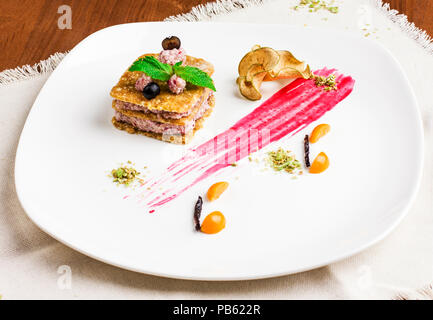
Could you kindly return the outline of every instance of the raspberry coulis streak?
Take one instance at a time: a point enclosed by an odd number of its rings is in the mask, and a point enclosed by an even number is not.
[[[165,174],[153,181],[149,181],[153,190],[155,186],[164,189],[166,185],[172,187],[162,192],[149,191],[143,198],[153,197],[146,204],[151,208],[159,207],[176,198],[186,190],[220,170],[229,166],[247,156],[251,153],[259,150],[271,143],[277,141],[286,136],[295,134],[319,118],[332,109],[352,92],[355,82],[353,78],[340,74],[334,69],[325,68],[314,72],[315,75],[324,76],[335,74],[338,87],[337,91],[326,91],[321,88],[317,88],[313,80],[297,79],[276,93],[248,115],[238,121],[229,129],[192,150],[185,156],[176,161],[166,169]]]

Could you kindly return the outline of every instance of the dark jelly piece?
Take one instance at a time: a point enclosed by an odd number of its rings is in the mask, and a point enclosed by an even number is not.
[[[200,223],[200,218],[202,210],[203,201],[201,196],[199,196],[194,209],[194,217],[195,227],[196,231],[200,231],[201,228]]]
[[[310,161],[309,152],[310,154],[309,145],[309,137],[307,134],[304,139],[304,153],[305,165],[308,169],[311,166]]]

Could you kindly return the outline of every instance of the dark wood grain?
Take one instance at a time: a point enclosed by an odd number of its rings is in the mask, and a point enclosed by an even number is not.
[[[408,20],[415,23],[418,27],[427,31],[431,35],[433,35],[433,0],[386,0],[385,2],[390,3],[391,7],[408,16]]]
[[[194,6],[210,2],[209,0],[0,0],[0,70],[11,68],[25,64],[32,64],[46,58],[53,53],[66,51],[74,47],[77,43],[90,34],[104,27],[122,23],[142,21],[157,21],[171,15],[187,12]],[[418,26],[433,34],[433,0],[388,0],[392,7],[408,15],[410,21],[414,21]],[[58,28],[57,21],[60,16],[57,12],[58,8],[64,4],[69,5],[72,9],[72,30],[62,30]]]
[[[172,15],[187,12],[193,7],[211,1],[207,0],[0,0],[0,41],[1,45],[0,64],[0,70],[14,67],[24,64],[32,64],[46,58],[53,53],[66,51],[72,48],[85,37],[102,28],[117,24],[141,21],[158,21]],[[60,30],[57,23],[60,16],[57,12],[58,7],[65,4],[72,8],[72,30]]]

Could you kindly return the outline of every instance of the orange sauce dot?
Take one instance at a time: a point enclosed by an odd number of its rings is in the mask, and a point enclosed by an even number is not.
[[[317,126],[316,126],[312,132],[310,138],[310,143],[315,143],[328,133],[329,133],[331,127],[327,124],[321,124]]]
[[[223,230],[224,229],[226,224],[226,220],[224,216],[221,212],[217,211],[210,213],[204,220],[201,226],[201,230],[203,233],[210,234],[215,234]]]
[[[323,152],[321,152],[315,159],[312,164],[309,171],[311,173],[316,174],[324,172],[329,166],[329,159],[327,155]]]

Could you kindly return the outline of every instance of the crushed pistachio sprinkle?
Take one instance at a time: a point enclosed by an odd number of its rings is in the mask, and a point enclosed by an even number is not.
[[[280,148],[275,151],[268,152],[268,156],[267,161],[271,168],[272,168],[276,171],[285,171],[292,174],[301,169],[301,163],[295,158],[294,154],[290,151]]]
[[[335,75],[333,74],[329,75],[331,76],[326,77],[314,75],[312,75],[312,79],[315,81],[315,85],[318,87],[323,87],[325,91],[337,90],[338,89]]]
[[[300,0],[298,5],[294,6],[294,10],[298,10],[301,8],[308,8],[309,13],[310,12],[315,12],[319,10],[326,10],[336,15],[339,11],[339,7],[335,5],[335,1],[333,0],[329,1],[319,0]]]
[[[111,177],[113,178],[113,182],[119,185],[121,184],[124,185],[128,186],[136,180],[142,180],[137,177],[141,174],[137,170],[131,167],[126,166],[122,166],[120,167],[112,170],[111,173]]]

